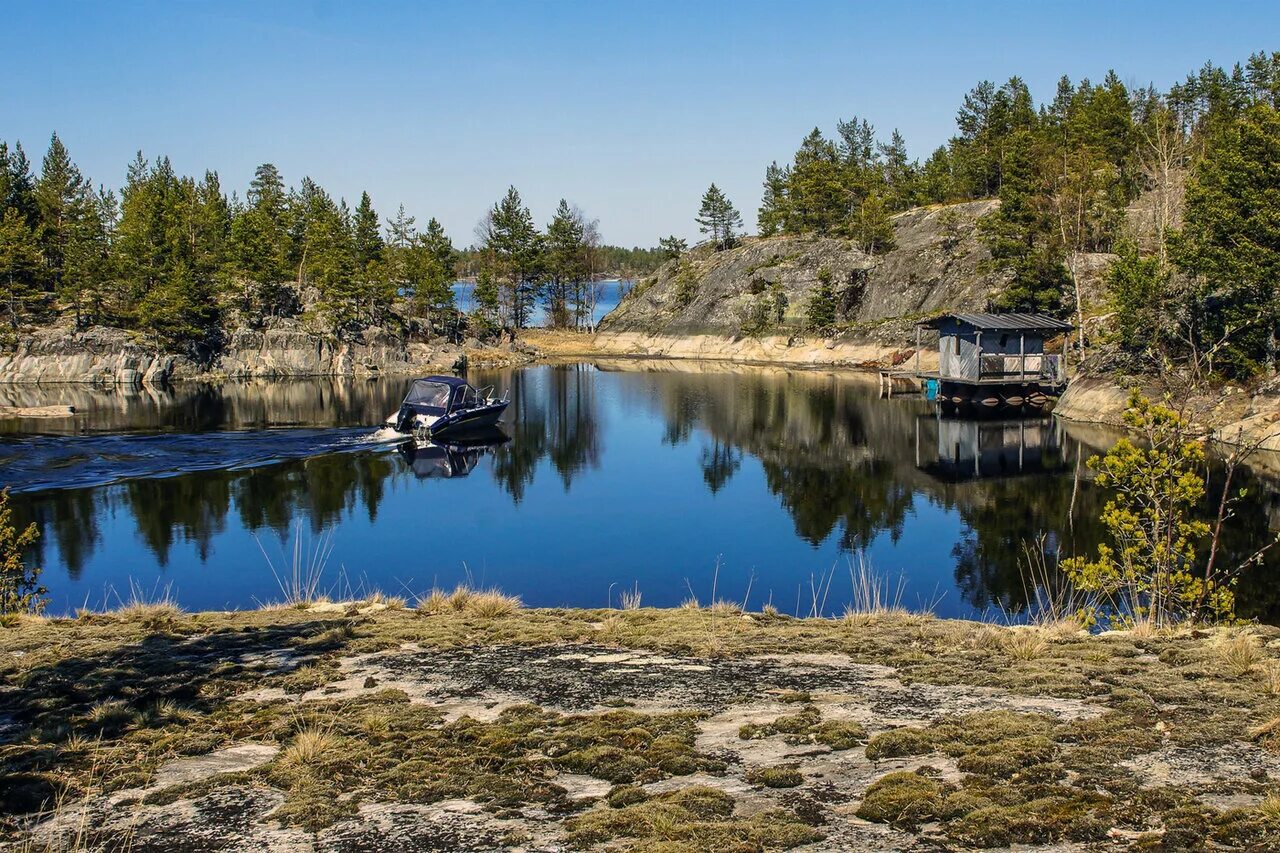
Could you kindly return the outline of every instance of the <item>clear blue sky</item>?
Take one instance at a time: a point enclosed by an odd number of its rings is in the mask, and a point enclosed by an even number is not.
[[[366,188],[385,218],[402,202],[421,224],[434,214],[459,246],[471,243],[477,218],[513,183],[544,225],[562,196],[599,218],[607,242],[650,245],[667,232],[695,237],[692,215],[708,182],[718,182],[753,225],[765,165],[788,159],[807,130],[855,115],[869,119],[885,138],[895,126],[904,133],[912,156],[923,157],[952,134],[960,98],[979,80],[1023,76],[1038,100],[1051,97],[1057,76],[1101,78],[1111,67],[1127,82],[1167,87],[1207,60],[1229,65],[1255,51],[1280,49],[1280,2],[882,2],[870,3],[550,2],[362,3],[336,2],[45,2],[5,4],[5,48],[0,54],[0,139],[21,141],[37,164],[52,130],[59,131],[81,169],[95,181],[119,187],[134,151],[168,155],[182,173],[217,169],[227,190],[243,191],[257,163],[273,161],[292,185],[308,174],[334,193],[354,200]]]

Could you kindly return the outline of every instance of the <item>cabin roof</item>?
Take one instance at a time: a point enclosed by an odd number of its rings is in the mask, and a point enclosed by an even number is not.
[[[1007,312],[997,313],[956,313],[943,315],[923,321],[917,325],[932,328],[939,328],[950,320],[985,331],[1059,332],[1074,329],[1072,324],[1044,314]]]

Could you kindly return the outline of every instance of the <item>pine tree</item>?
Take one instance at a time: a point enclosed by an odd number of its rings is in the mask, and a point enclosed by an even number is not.
[[[430,322],[437,327],[443,327],[449,323],[456,313],[453,286],[457,254],[439,222],[433,217],[428,223],[425,231],[414,239],[413,250],[416,261],[415,267],[414,304],[418,312],[428,317]]]
[[[814,232],[824,234],[835,230],[846,217],[848,194],[844,181],[843,168],[835,146],[825,138],[817,127],[805,138],[795,156],[788,185],[786,214],[784,230],[788,233]]]
[[[8,333],[0,335],[0,341],[12,342],[19,327],[29,319],[32,305],[38,295],[35,283],[42,260],[38,242],[23,216],[16,207],[6,207],[0,222],[0,310],[3,314],[5,323],[9,328]]]
[[[850,225],[850,234],[861,249],[868,254],[875,254],[893,250],[895,243],[894,229],[887,206],[879,195],[873,192],[864,199],[859,206]]]
[[[88,215],[92,190],[70,158],[66,148],[55,132],[51,138],[49,148],[43,160],[40,177],[35,184],[33,193],[39,212],[38,236],[43,256],[45,277],[51,291],[72,303],[77,327],[82,325],[81,304],[83,281],[66,275],[67,256],[81,251],[73,244],[84,235],[83,219]]]
[[[244,316],[252,321],[285,313],[290,307],[290,295],[284,283],[292,277],[290,260],[291,246],[288,198],[279,170],[273,164],[262,164],[257,169],[246,196],[246,206],[233,217],[231,251],[233,259],[234,289]]]
[[[523,328],[529,319],[531,308],[538,291],[539,265],[541,261],[542,241],[529,210],[524,205],[516,188],[511,186],[502,200],[495,204],[482,224],[484,248],[491,260],[491,272],[498,286],[506,322],[514,328]]]
[[[1280,281],[1280,111],[1265,101],[1250,106],[1240,117],[1214,133],[1187,188],[1183,232],[1175,239],[1172,253],[1175,263],[1198,282],[1196,331],[1202,351],[1211,352],[1212,368],[1243,376],[1264,369],[1271,373],[1276,369],[1277,328],[1280,318],[1275,282]]]
[[[775,160],[766,170],[762,200],[757,219],[757,228],[762,237],[773,236],[783,231],[787,218],[787,186],[790,178],[789,169],[781,168]]]
[[[668,260],[678,258],[689,250],[685,240],[674,235],[663,238],[660,238],[658,248],[663,258]]]
[[[730,201],[713,182],[702,198],[700,209],[695,220],[701,232],[709,235],[717,250],[722,250],[732,246],[737,232],[742,226],[742,217]]]
[[[584,228],[581,214],[570,208],[566,200],[561,199],[554,216],[546,231],[546,268],[549,281],[544,291],[548,318],[552,326],[558,328],[568,327],[570,320],[570,299],[577,291],[577,285],[586,275],[584,260]]]
[[[886,186],[886,200],[890,209],[897,211],[905,210],[917,203],[917,189],[918,165],[909,161],[904,138],[898,130],[894,129],[889,143],[878,145],[882,163],[883,181]]]
[[[808,330],[823,334],[828,334],[835,329],[837,309],[833,275],[827,267],[821,267],[817,273],[818,284],[811,296],[807,306],[805,326]]]
[[[1067,270],[1063,263],[1063,247],[1048,216],[1049,211],[1044,201],[1043,171],[1038,161],[1035,139],[1029,131],[1021,130],[1003,143],[1005,151],[1001,168],[1000,207],[979,221],[980,231],[991,252],[991,258],[983,267],[1002,273],[1009,280],[994,301],[997,307],[1005,310],[1058,312],[1061,307],[1063,295],[1070,283]]]
[[[335,204],[329,195],[311,179],[303,178],[298,201],[299,212],[305,224],[300,264],[305,282],[317,288],[319,295],[316,307],[332,333],[341,339],[358,329],[362,300],[367,294],[358,274],[350,217],[343,204]]]
[[[363,192],[355,213],[353,223],[355,260],[360,269],[365,269],[371,264],[381,260],[384,244],[380,230],[379,219],[372,206],[371,199],[367,192]]]
[[[478,277],[473,293],[476,305],[475,318],[481,334],[490,334],[499,327],[500,313],[499,290],[490,269],[482,269]]]

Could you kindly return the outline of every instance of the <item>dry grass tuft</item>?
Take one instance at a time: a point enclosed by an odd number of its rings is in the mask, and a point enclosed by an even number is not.
[[[496,589],[476,591],[471,596],[467,609],[470,614],[487,618],[498,618],[512,615],[524,605],[519,597],[506,595]]]
[[[900,575],[896,584],[891,583],[889,577],[880,575],[863,556],[859,555],[857,561],[849,563],[849,571],[851,582],[851,599],[843,614],[844,622],[851,624],[865,624],[875,618],[883,618],[889,616],[906,616],[908,612],[901,602],[905,586],[905,577]]]
[[[620,609],[629,611],[640,609],[641,605],[642,594],[637,585],[630,590],[622,590],[619,594],[619,603]]]
[[[1043,635],[1052,639],[1065,639],[1077,636],[1086,630],[1080,621],[1073,616],[1063,616],[1052,620],[1042,622],[1037,626]]]
[[[1259,646],[1255,637],[1245,634],[1239,634],[1222,639],[1215,648],[1215,657],[1225,671],[1238,678],[1249,674],[1262,658]]]
[[[434,588],[428,595],[419,597],[416,602],[416,609],[420,614],[436,615],[450,612],[487,618],[498,618],[512,615],[523,607],[523,603],[518,596],[506,595],[496,588],[482,589],[474,589],[464,584],[459,584],[450,594]]]
[[[474,594],[472,590],[465,585],[459,585],[448,595],[446,600],[448,608],[455,612],[463,612],[467,610],[470,604]]]
[[[1023,661],[1031,661],[1042,657],[1048,649],[1048,643],[1038,631],[1033,629],[1011,629],[1003,637],[1001,643],[1003,650],[1012,658]]]
[[[170,624],[183,616],[183,611],[171,594],[169,587],[157,588],[148,594],[142,587],[131,581],[129,598],[121,601],[119,606],[112,612],[115,617],[123,621],[139,623],[149,628],[156,628]]]
[[[1269,741],[1274,740],[1277,733],[1280,733],[1280,717],[1276,717],[1264,723],[1249,730],[1248,733],[1249,738],[1256,741],[1263,740]]]
[[[433,589],[425,596],[419,596],[415,602],[415,607],[418,612],[429,614],[438,614],[444,612],[448,607],[448,595],[439,589]]]
[[[338,739],[332,732],[312,727],[298,731],[291,742],[283,751],[284,760],[296,765],[306,767],[314,764],[337,745]]]
[[[1270,793],[1257,805],[1257,811],[1264,817],[1271,821],[1280,822],[1280,794],[1274,793]]]
[[[379,591],[376,591],[366,599],[366,605],[375,607],[380,606],[390,610],[404,610],[407,605],[406,599],[399,596],[389,596]]]
[[[682,601],[679,607],[686,610],[692,610],[696,611],[701,609],[700,603],[696,597],[690,596]]]
[[[1160,627],[1154,619],[1148,618],[1133,621],[1126,630],[1136,639],[1153,639],[1161,633]]]
[[[1267,660],[1261,664],[1262,674],[1262,686],[1267,694],[1274,696],[1280,695],[1280,661],[1272,660]]]
[[[712,614],[722,616],[739,615],[743,612],[743,608],[736,602],[720,599],[711,604],[709,608]]]

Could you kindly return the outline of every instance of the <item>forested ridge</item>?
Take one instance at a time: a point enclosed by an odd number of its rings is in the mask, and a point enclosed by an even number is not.
[[[460,252],[434,217],[422,229],[401,205],[393,217],[381,218],[365,192],[353,209],[308,177],[290,189],[274,164],[259,166],[243,197],[226,193],[215,171],[198,178],[177,174],[168,158],[147,159],[140,152],[128,168],[126,185],[119,191],[95,185],[78,169],[56,132],[36,174],[21,145],[0,142],[0,345],[12,346],[24,330],[67,317],[77,330],[97,324],[127,328],[157,348],[176,351],[216,349],[227,327],[260,327],[276,319],[296,318],[317,333],[343,339],[371,326],[397,326],[426,335],[467,331],[477,335],[504,325],[524,325],[535,300],[544,298],[550,319],[561,326],[588,323],[603,274],[650,270],[657,262],[657,251],[602,245],[597,223],[563,201],[543,234],[513,188],[484,218],[480,243]],[[451,285],[460,273],[479,277],[479,310],[469,319],[456,310]]]
[[[757,221],[760,235],[817,234],[846,237],[872,255],[894,248],[891,214],[924,205],[998,197],[1001,205],[979,222],[979,232],[991,256],[985,265],[1005,282],[992,308],[1083,315],[1076,259],[1085,253],[1114,253],[1117,257],[1107,274],[1113,321],[1107,341],[1133,365],[1188,361],[1225,375],[1242,376],[1275,369],[1280,255],[1280,53],[1259,53],[1229,69],[1207,64],[1165,92],[1127,86],[1112,72],[1099,83],[1061,78],[1052,99],[1038,106],[1024,81],[1015,76],[1000,86],[984,80],[966,94],[957,114],[957,133],[923,162],[908,160],[905,139],[895,130],[885,143],[866,119],[840,120],[833,138],[816,128],[803,140],[790,163],[768,165]]]

